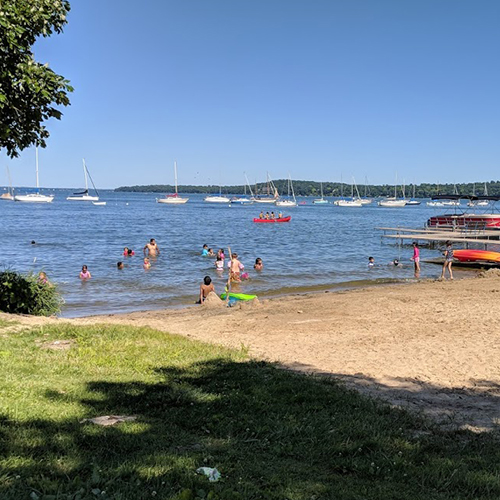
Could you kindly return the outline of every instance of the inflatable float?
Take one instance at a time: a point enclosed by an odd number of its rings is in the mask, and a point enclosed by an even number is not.
[[[254,217],[253,222],[258,223],[281,223],[288,222],[291,220],[291,216],[289,216],[285,217],[272,219],[267,219],[255,218]]]
[[[479,261],[500,263],[500,252],[496,252],[481,250],[454,250],[453,254],[454,258],[461,262],[474,262]]]
[[[246,301],[252,300],[258,297],[256,296],[258,295],[251,295],[239,293],[231,293],[230,291],[229,295],[229,299],[239,300]],[[220,295],[221,300],[226,300],[227,296],[225,292]]]

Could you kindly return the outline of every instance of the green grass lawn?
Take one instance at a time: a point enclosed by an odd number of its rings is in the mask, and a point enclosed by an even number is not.
[[[361,396],[329,380],[291,373],[267,363],[250,361],[244,351],[233,351],[144,328],[109,326],[76,327],[64,324],[13,333],[0,324],[0,500],[38,499],[228,499],[309,500],[332,499],[404,499],[411,500],[500,498],[500,441],[495,434],[476,435],[466,431],[446,432],[419,418]],[[136,415],[138,420],[104,428],[81,420],[102,415]],[[217,467],[223,478],[214,484],[194,471],[201,466]],[[40,348],[40,343],[69,339],[75,342],[70,350],[48,350]]]

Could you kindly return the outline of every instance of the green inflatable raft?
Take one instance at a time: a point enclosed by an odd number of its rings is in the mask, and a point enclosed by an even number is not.
[[[239,293],[229,293],[229,299],[240,300],[245,301],[249,301],[254,299],[257,298],[257,295],[251,295]],[[220,296],[221,300],[226,300],[227,294],[223,292]]]

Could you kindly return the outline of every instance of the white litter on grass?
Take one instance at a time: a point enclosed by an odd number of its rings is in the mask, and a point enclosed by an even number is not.
[[[201,467],[196,470],[197,473],[206,475],[207,476],[210,482],[214,482],[218,481],[221,477],[221,475],[219,471],[215,468],[205,467]]]
[[[84,419],[79,422],[82,423],[90,422],[98,425],[105,426],[110,426],[125,422],[134,421],[138,418],[135,416],[129,416],[109,415],[101,416],[89,419]]]

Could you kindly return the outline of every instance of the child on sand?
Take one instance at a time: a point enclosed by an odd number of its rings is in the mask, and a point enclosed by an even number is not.
[[[151,264],[149,258],[145,257],[144,260],[143,264],[143,268],[146,269],[146,270],[151,268]]]
[[[447,268],[450,275],[450,280],[453,280],[452,265],[454,257],[454,254],[451,242],[447,240],[446,245],[446,249],[444,253],[445,259],[445,261],[443,265],[442,272],[440,279],[445,279],[445,272]]]
[[[240,272],[244,269],[244,265],[238,260],[238,254],[236,253],[232,253],[231,259],[228,263],[228,267],[230,272],[230,277],[231,281],[240,282],[241,282],[241,277]]]
[[[254,269],[257,271],[262,271],[263,267],[263,262],[261,258],[256,258],[255,264],[254,265]]]
[[[197,303],[202,304],[205,300],[211,291],[215,293],[215,288],[210,277],[211,276],[205,276],[203,282],[200,286],[200,294],[199,299]]]
[[[79,276],[81,280],[86,280],[91,278],[91,274],[88,270],[87,266],[85,265],[83,265]]]

